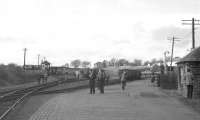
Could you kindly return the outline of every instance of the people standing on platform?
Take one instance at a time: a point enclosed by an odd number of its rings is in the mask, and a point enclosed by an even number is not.
[[[105,72],[101,69],[99,69],[97,77],[98,83],[98,87],[100,91],[100,93],[104,93],[105,77]]]
[[[122,90],[125,90],[127,78],[127,74],[125,70],[124,70],[121,76],[121,82]]]
[[[187,92],[188,90],[187,95],[188,98],[192,98],[193,90],[193,80],[194,78],[192,72],[190,68],[187,69],[186,78]]]
[[[90,94],[95,94],[95,87],[96,81],[95,83],[96,75],[96,74],[94,70],[91,70],[89,75],[90,79],[89,80]]]

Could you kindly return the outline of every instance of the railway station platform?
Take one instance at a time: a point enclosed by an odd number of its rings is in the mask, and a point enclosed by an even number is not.
[[[95,95],[89,94],[89,89],[84,89],[69,93],[64,93],[56,96],[48,101],[44,104],[34,113],[32,115],[28,120],[199,120],[200,116],[197,112],[185,105],[175,98],[171,97],[164,93],[159,90],[159,88],[152,86],[149,81],[146,80],[136,81],[128,83],[125,91],[121,91],[120,85],[105,86],[105,94],[101,94],[97,90]]]

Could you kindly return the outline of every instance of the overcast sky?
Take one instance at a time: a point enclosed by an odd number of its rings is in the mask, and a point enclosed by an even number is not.
[[[45,56],[53,65],[62,65],[72,60],[77,59],[92,61],[92,62],[101,61],[105,59],[109,60],[114,57],[117,58],[125,58],[131,61],[137,58],[138,59],[149,60],[153,58],[162,58],[165,50],[171,50],[171,45],[167,38],[173,35],[182,39],[175,44],[175,56],[179,56],[181,57],[187,53],[187,50],[191,48],[191,26],[187,25],[183,26],[181,20],[184,19],[191,19],[194,17],[200,20],[200,0],[0,0],[0,63],[16,63],[22,65],[23,63],[23,48],[27,48],[27,64],[37,64],[37,55]],[[200,46],[200,30],[196,27],[196,46]]]

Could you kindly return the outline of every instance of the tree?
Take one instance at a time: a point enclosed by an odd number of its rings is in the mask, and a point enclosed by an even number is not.
[[[8,68],[16,68],[17,66],[18,65],[14,63],[10,63],[6,66],[8,66]]]
[[[132,62],[129,62],[129,65],[134,66],[141,66],[142,64],[142,60],[138,59],[136,59]]]
[[[81,64],[81,61],[78,59],[71,61],[70,65],[74,67],[74,68],[78,68]]]
[[[149,62],[148,60],[144,62],[145,67],[146,66],[150,64],[150,60]]]
[[[115,66],[115,64],[117,60],[114,58],[112,58],[109,62],[110,67],[111,66]]]
[[[102,62],[97,62],[93,65],[97,68],[102,68],[103,66],[102,67]]]
[[[90,66],[92,64],[88,61],[83,61],[82,63],[82,67],[86,68]]]
[[[136,66],[141,66],[142,64],[142,60],[139,59],[135,59],[134,62]]]
[[[107,60],[103,60],[102,65],[102,67],[106,68],[108,66],[109,62]]]
[[[164,62],[162,58],[161,57],[158,61],[157,59],[157,63],[163,63]]]
[[[69,63],[66,63],[64,66],[68,68],[69,68]]]
[[[163,63],[164,62],[161,58],[159,59],[153,58],[150,63],[151,65]]]
[[[150,63],[152,64],[150,65],[153,65],[157,63],[157,59],[155,58],[153,58]]]
[[[128,60],[124,59],[119,59],[117,62],[119,66],[129,65],[127,64],[129,63]]]

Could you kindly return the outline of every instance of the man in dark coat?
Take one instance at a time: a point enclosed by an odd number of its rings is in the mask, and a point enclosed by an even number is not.
[[[98,81],[98,85],[100,92],[100,93],[104,93],[105,79],[105,72],[103,70],[99,69],[98,76],[97,75]]]
[[[90,90],[90,94],[95,94],[95,84],[96,74],[94,70],[91,70],[89,77],[90,77],[89,84]]]

